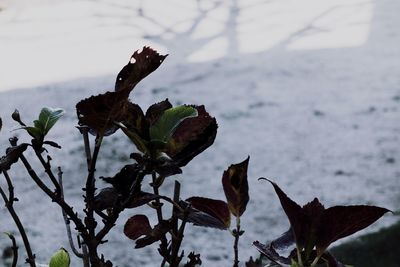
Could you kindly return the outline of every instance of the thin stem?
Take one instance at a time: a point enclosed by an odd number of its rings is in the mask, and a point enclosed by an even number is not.
[[[78,251],[75,246],[74,243],[71,230],[70,224],[70,220],[69,220],[67,215],[63,209],[62,208],[62,213],[66,228],[68,239],[69,243],[73,253],[79,258],[83,258],[83,254]],[[58,183],[60,187],[60,196],[64,201],[64,196],[63,179],[62,175],[63,173],[60,166],[59,168],[58,166]]]
[[[234,235],[235,239],[233,249],[234,247],[234,263],[233,267],[238,267],[239,265],[239,251],[238,247],[240,235],[241,235],[240,230],[241,232],[240,223],[240,216],[236,217],[236,230],[234,231]]]
[[[7,208],[17,227],[23,241],[26,252],[28,257],[25,261],[32,267],[36,267],[35,259],[35,255],[32,252],[28,237],[27,237],[25,229],[18,216],[13,207],[14,206],[10,204],[9,200],[1,187],[0,188],[0,193],[5,203]]]
[[[59,183],[58,183],[56,178],[51,169],[51,167],[50,163],[45,161],[39,150],[35,149],[35,153],[45,170],[45,171],[50,179],[54,185],[56,189],[56,194],[59,194],[61,190]]]
[[[15,267],[17,266],[18,256],[18,247],[16,243],[15,237],[11,234],[6,233],[11,240],[12,242],[13,259],[11,266],[11,267]]]

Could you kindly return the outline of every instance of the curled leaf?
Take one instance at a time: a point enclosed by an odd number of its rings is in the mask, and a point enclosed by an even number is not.
[[[227,203],[223,201],[201,197],[192,197],[186,200],[191,206],[187,220],[192,223],[199,226],[216,228],[218,229],[225,230],[229,228],[230,224],[230,215]]]
[[[152,125],[156,123],[166,110],[167,110],[173,107],[171,103],[170,103],[168,99],[165,100],[160,102],[152,105],[147,109],[145,117],[149,125]]]
[[[142,52],[135,51],[130,60],[128,64],[124,66],[117,76],[115,87],[115,91],[127,91],[128,95],[133,89],[141,80],[154,71],[159,67],[167,56],[168,55],[161,55],[156,51],[149,47],[143,47]]]
[[[226,198],[228,202],[229,209],[234,216],[239,217],[243,214],[246,209],[247,204],[249,200],[247,175],[248,165],[250,157],[240,163],[231,165],[224,173],[222,179],[223,188],[225,193]]]
[[[180,167],[187,165],[192,159],[212,145],[216,137],[218,125],[214,117],[211,117],[207,111],[206,111],[204,106],[191,106],[197,110],[198,115],[195,117],[185,119],[174,132],[167,145],[166,152],[174,161]]]

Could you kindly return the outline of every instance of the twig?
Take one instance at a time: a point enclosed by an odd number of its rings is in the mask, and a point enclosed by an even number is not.
[[[12,243],[13,259],[11,266],[11,267],[15,267],[17,266],[18,256],[18,247],[16,243],[15,237],[12,234],[8,233],[4,233],[11,239]]]
[[[25,229],[18,216],[13,207],[12,202],[10,202],[6,195],[1,187],[0,188],[0,193],[5,203],[7,208],[17,227],[23,241],[26,252],[28,257],[25,261],[32,267],[36,267],[35,259],[35,255],[32,252],[28,237],[27,237]],[[4,170],[2,174],[6,173]]]
[[[37,150],[39,149],[34,149],[35,151],[35,153],[45,170],[45,171],[50,179],[54,185],[56,194],[60,194],[61,189],[59,183],[58,183],[56,178],[51,169],[51,166],[49,162],[46,162],[41,154],[41,151]]]
[[[79,258],[83,258],[83,254],[78,251],[75,246],[74,243],[70,226],[70,221],[67,215],[63,209],[62,208],[62,213],[66,228],[68,239],[69,243],[73,253]],[[60,187],[60,196],[64,201],[64,196],[63,179],[62,175],[63,173],[60,166],[59,168],[58,166],[58,183]]]

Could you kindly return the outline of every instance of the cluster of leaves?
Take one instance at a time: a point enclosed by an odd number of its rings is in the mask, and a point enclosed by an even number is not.
[[[62,172],[60,168],[57,180],[51,167],[51,158],[44,146],[60,147],[56,142],[46,139],[47,134],[64,113],[61,109],[43,108],[32,126],[27,126],[21,119],[17,109],[11,116],[32,138],[31,143],[17,144],[17,139],[11,139],[11,146],[0,160],[0,170],[5,176],[9,189],[9,196],[0,186],[0,192],[23,238],[28,257],[27,262],[32,267],[36,267],[35,257],[31,250],[23,226],[13,208],[14,196],[12,182],[6,171],[20,159],[34,182],[48,197],[62,208],[67,226],[71,247],[76,256],[82,258],[85,267],[112,267],[113,263],[98,254],[98,247],[106,242],[105,238],[123,211],[146,205],[156,213],[157,223],[152,226],[148,217],[142,214],[133,214],[124,225],[124,234],[135,242],[135,248],[139,249],[158,242],[158,251],[162,259],[161,266],[181,267],[185,255],[188,261],[183,265],[188,267],[201,265],[201,257],[193,251],[186,255],[181,249],[186,224],[191,223],[197,226],[227,230],[234,236],[233,253],[233,267],[239,267],[239,238],[244,234],[240,222],[249,201],[248,169],[250,157],[239,163],[230,165],[223,173],[221,181],[226,200],[213,199],[202,196],[193,196],[183,200],[180,196],[180,183],[176,181],[172,196],[160,195],[160,189],[168,177],[182,173],[182,169],[195,157],[212,145],[216,137],[218,125],[215,118],[208,113],[204,106],[188,105],[173,106],[168,99],[152,105],[145,111],[129,99],[130,94],[140,81],[159,67],[168,55],[161,55],[149,47],[144,47],[141,52],[136,51],[128,63],[117,76],[114,90],[81,100],[76,106],[79,128],[83,137],[88,166],[88,172],[84,189],[85,217],[81,218],[64,199],[62,184]],[[326,250],[332,242],[365,228],[386,213],[387,209],[371,206],[337,206],[326,209],[316,199],[302,207],[290,199],[274,182],[270,181],[273,186],[291,225],[290,230],[267,246],[255,240],[254,247],[277,266],[312,267],[321,264],[331,267],[344,267]],[[99,177],[107,184],[99,190],[95,173],[97,160],[103,139],[113,134],[120,129],[132,143],[130,163],[125,165],[112,177]],[[30,147],[33,149],[54,187],[54,192],[33,170],[23,153]],[[49,267],[69,267],[70,261],[68,253],[61,248],[51,259]],[[82,251],[76,250],[69,228],[70,220],[75,224]],[[251,259],[245,263],[245,267],[260,267],[263,263],[261,259]],[[283,256],[278,251],[294,246],[289,255]],[[142,191],[146,182],[151,186],[152,192]],[[168,204],[171,208],[170,217],[165,217],[165,209]],[[89,133],[96,138],[91,148]],[[47,161],[42,155],[47,153]]]

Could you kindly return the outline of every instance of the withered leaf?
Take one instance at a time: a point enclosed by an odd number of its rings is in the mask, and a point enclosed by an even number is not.
[[[124,121],[129,102],[128,101],[127,96],[120,92],[107,92],[105,93],[94,96],[84,99],[77,103],[76,107],[79,125],[89,127],[89,132],[94,135],[103,135],[105,136],[113,134],[119,127],[114,124],[116,122]]]
[[[143,47],[142,52],[135,51],[130,60],[128,64],[124,66],[117,76],[115,87],[115,91],[125,91],[129,94],[133,89],[141,80],[154,71],[159,67],[167,56],[168,55],[161,55],[150,47]]]
[[[9,170],[12,164],[16,163],[23,152],[27,149],[28,145],[29,144],[24,143],[17,146],[7,148],[6,155],[0,158],[0,172],[3,171]]]
[[[219,229],[224,230],[229,228],[230,224],[230,215],[227,203],[223,201],[201,197],[192,197],[188,199],[185,202],[190,203],[191,207],[188,217],[188,221],[194,224],[199,226],[210,227]]]
[[[246,209],[247,204],[249,200],[249,196],[248,189],[249,191],[247,176],[248,165],[250,157],[240,163],[231,165],[223,174],[222,181],[223,187],[230,211],[234,216],[239,217],[243,214]]]
[[[124,234],[129,238],[133,240],[137,239],[141,236],[145,235],[145,236],[150,234],[152,230],[148,218],[144,215],[134,215],[127,221],[124,227]]]
[[[167,145],[167,149],[166,150],[168,154],[175,162],[179,166],[185,166],[196,156],[201,153],[213,144],[217,133],[218,126],[215,118],[209,115],[204,106],[193,106],[197,111],[198,115],[192,118],[188,118],[183,121],[175,131]]]

